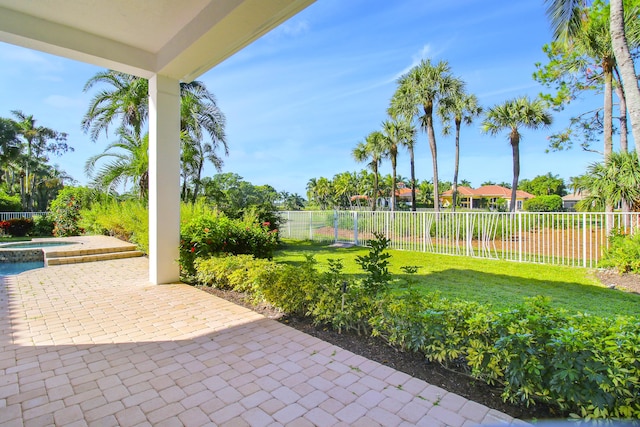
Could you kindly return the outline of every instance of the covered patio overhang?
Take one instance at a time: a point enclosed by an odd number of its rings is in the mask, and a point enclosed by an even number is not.
[[[57,55],[149,79],[149,281],[155,284],[170,283],[179,280],[179,168],[180,150],[179,83],[193,80],[311,4],[314,0],[84,0],[0,0],[0,41]]]

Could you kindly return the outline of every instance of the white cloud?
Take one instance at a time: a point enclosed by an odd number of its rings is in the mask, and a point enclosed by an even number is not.
[[[394,82],[413,68],[421,63],[421,61],[428,59],[433,59],[441,55],[447,50],[447,46],[451,43],[446,43],[442,45],[438,50],[434,50],[431,44],[427,43],[417,52],[412,55],[412,60],[411,64],[407,66],[397,73],[392,78],[384,83]]]

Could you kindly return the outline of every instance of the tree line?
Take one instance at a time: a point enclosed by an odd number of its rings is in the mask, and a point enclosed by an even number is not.
[[[39,124],[33,116],[14,109],[10,118],[0,118],[0,210],[22,211],[45,210],[51,200],[55,198],[59,190],[66,184],[72,183],[73,179],[56,164],[51,164],[51,156],[59,156],[74,149],[67,143],[67,134]]]
[[[637,205],[640,198],[638,169],[638,148],[635,155],[628,151],[627,110],[631,111],[632,127],[640,127],[640,117],[634,120],[634,108],[627,101],[638,88],[636,76],[625,85],[622,67],[630,64],[615,48],[621,33],[627,31],[624,45],[637,55],[640,39],[639,1],[635,0],[613,2],[593,1],[547,0],[547,13],[554,29],[554,40],[543,48],[550,62],[537,65],[534,79],[555,92],[540,94],[536,99],[520,96],[483,110],[475,95],[467,93],[464,80],[454,75],[447,61],[424,60],[398,79],[396,90],[389,103],[386,121],[357,144],[352,153],[355,160],[366,164],[373,176],[370,186],[363,188],[371,209],[376,210],[376,200],[383,194],[390,195],[392,210],[396,207],[396,174],[398,150],[403,147],[408,151],[411,177],[406,181],[411,189],[411,210],[417,207],[414,152],[418,130],[427,135],[432,161],[432,200],[438,200],[441,193],[438,169],[437,138],[434,122],[440,120],[443,136],[454,134],[453,210],[456,206],[458,183],[461,127],[481,118],[481,131],[490,135],[507,134],[512,154],[513,174],[510,207],[514,211],[520,171],[520,144],[523,130],[546,128],[552,124],[552,110],[560,111],[586,91],[604,92],[603,107],[571,118],[569,127],[551,136],[549,150],[567,149],[575,139],[582,138],[582,148],[596,151],[592,143],[603,138],[603,162],[588,169],[583,176],[572,179],[577,191],[583,192],[608,211],[620,202],[626,212]],[[618,107],[620,150],[618,154],[613,151],[614,117],[613,92],[619,100]],[[379,169],[384,159],[391,163],[391,190],[381,189]],[[614,173],[619,166],[627,168],[623,173]],[[624,191],[611,191],[616,185],[624,187]],[[640,142],[633,129],[636,147],[640,147]],[[327,185],[320,180],[320,194],[327,191],[321,188]],[[433,203],[433,210],[439,211],[439,203]],[[318,194],[312,192],[312,196],[318,199]],[[621,15],[624,6],[626,13]]]

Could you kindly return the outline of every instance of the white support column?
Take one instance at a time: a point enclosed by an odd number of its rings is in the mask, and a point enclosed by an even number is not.
[[[149,281],[154,284],[164,284],[179,281],[179,267],[178,263],[180,234],[180,126],[180,87],[178,81],[161,75],[156,75],[149,80]]]

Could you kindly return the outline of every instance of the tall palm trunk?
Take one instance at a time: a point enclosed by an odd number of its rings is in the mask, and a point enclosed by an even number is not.
[[[628,135],[626,105],[626,100],[623,91],[619,85],[615,86],[615,91],[619,100],[619,110],[620,118],[619,116],[620,128],[620,153],[628,153]],[[622,212],[627,213],[631,212],[631,206],[626,200],[622,202]],[[625,216],[625,228],[630,226],[629,220],[629,216]]]
[[[433,124],[433,120],[432,113],[433,111],[432,104],[424,108],[428,139],[432,157],[433,175],[433,186],[434,208],[436,215],[439,211],[439,194],[438,175],[437,152],[436,139]]]
[[[512,148],[513,166],[513,177],[511,195],[510,208],[510,212],[515,212],[516,208],[516,201],[517,189],[519,177],[520,170],[519,153],[519,136],[517,130],[513,129],[511,133],[510,140]]]
[[[372,203],[371,207],[372,211],[376,211],[377,205],[377,201],[379,184],[378,167],[374,166],[373,170],[374,174],[374,187],[373,192]]]
[[[616,85],[614,88],[616,94],[619,100],[619,112],[620,146],[620,151],[624,153],[628,152],[628,134],[627,111],[627,107],[625,95],[620,85]],[[617,77],[616,81],[620,82],[620,77],[618,72],[614,69]]]
[[[612,103],[613,97],[613,71],[612,73],[613,65],[608,59],[605,59],[602,64],[603,68],[604,78],[604,122],[603,126],[604,136],[604,159],[606,162],[613,150],[612,144],[613,124],[612,125],[613,117],[613,107]],[[614,208],[611,203],[607,202],[604,210],[609,213],[613,212]]]
[[[452,188],[452,209],[454,213],[456,211],[457,201],[457,194],[459,166],[459,140],[460,136],[461,120],[456,117],[455,122],[456,133],[455,134],[455,144],[454,167],[454,172]]]
[[[397,176],[396,172],[397,160],[397,156],[393,155],[392,155],[391,159],[392,167],[392,179],[391,200],[391,209],[392,213],[395,209],[396,203],[396,182]]]
[[[411,201],[412,205],[411,209],[414,213],[416,210],[416,190],[415,169],[415,165],[413,145],[409,149],[410,159],[410,163],[411,185]]]
[[[640,161],[640,92],[632,58],[629,49],[625,32],[623,0],[610,0],[610,30],[615,58],[619,68],[624,92],[626,99],[631,122],[632,134],[634,138],[636,149],[636,153]]]

